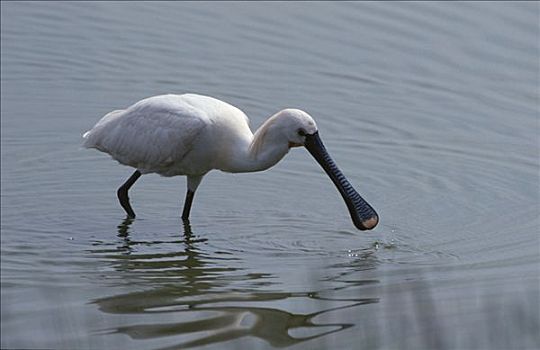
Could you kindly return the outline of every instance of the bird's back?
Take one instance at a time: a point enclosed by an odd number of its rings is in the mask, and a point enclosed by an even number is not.
[[[117,110],[106,115],[89,131],[83,135],[85,139],[83,145],[88,148],[95,148],[110,155],[122,164],[131,166],[138,169],[143,173],[156,172],[162,175],[169,176],[189,173],[195,171],[204,171],[204,169],[190,169],[183,161],[189,154],[209,129],[220,123],[221,119],[226,118],[233,119],[227,122],[244,124],[247,128],[247,118],[244,113],[229,104],[210,97],[192,94],[182,95],[161,95],[141,100],[125,110]]]

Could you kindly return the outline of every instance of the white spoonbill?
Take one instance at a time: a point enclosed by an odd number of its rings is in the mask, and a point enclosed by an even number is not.
[[[187,191],[182,216],[182,220],[188,220],[195,192],[205,174],[214,169],[232,173],[261,171],[270,168],[283,158],[291,147],[304,146],[318,162],[329,176],[345,201],[354,224],[360,231],[374,228],[378,222],[377,213],[355,190],[340,171],[327,152],[318,134],[317,125],[310,115],[298,109],[285,109],[272,116],[253,134],[249,127],[249,119],[241,110],[227,103],[211,97],[193,94],[173,95],[169,94],[146,98],[123,110],[116,110],[107,114],[90,130],[84,134],[84,147],[97,149],[110,155],[120,163],[136,169],[129,179],[118,189],[117,194],[121,205],[129,217],[134,218],[135,214],[129,202],[128,190],[142,174],[155,173],[168,177],[179,175],[187,175]]]

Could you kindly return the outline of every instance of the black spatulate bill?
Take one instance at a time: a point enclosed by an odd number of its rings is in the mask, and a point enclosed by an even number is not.
[[[352,186],[339,169],[328,153],[317,132],[306,136],[304,146],[317,161],[328,175],[340,193],[344,200],[350,213],[354,225],[360,230],[371,230],[377,225],[379,220],[376,212],[358,193]]]

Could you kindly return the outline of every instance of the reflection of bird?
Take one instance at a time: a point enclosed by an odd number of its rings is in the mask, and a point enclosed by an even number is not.
[[[116,323],[112,318],[112,323],[102,330],[104,334],[119,333],[135,339],[149,340],[176,339],[177,344],[160,349],[181,349],[212,345],[219,347],[225,342],[238,340],[245,337],[256,338],[278,348],[286,347],[329,335],[353,327],[352,323],[328,321],[328,314],[342,310],[352,310],[356,307],[380,302],[378,298],[333,298],[334,289],[287,292],[256,290],[277,283],[273,274],[243,269],[244,263],[235,264],[241,257],[212,252],[204,239],[193,233],[189,224],[184,223],[183,238],[163,241],[131,241],[128,236],[133,220],[127,219],[118,226],[118,236],[123,239],[115,252],[106,241],[104,246],[91,251],[111,267],[112,272],[98,277],[127,286],[131,284],[135,278],[144,290],[106,296],[92,301],[103,313],[128,316],[118,318],[122,322]],[[317,311],[303,313],[272,307],[278,300],[280,305],[312,305],[318,303]],[[136,247],[141,245],[157,247],[150,252],[138,252]],[[150,322],[143,322],[146,316],[154,317]],[[167,314],[173,317],[160,318],[158,314]]]
[[[174,313],[173,319],[185,319],[181,322],[147,323],[125,324],[102,330],[107,333],[116,333],[125,334],[134,339],[159,339],[163,337],[186,336],[191,339],[163,349],[184,349],[222,343],[248,337],[260,339],[277,348],[287,347],[342,331],[355,325],[350,323],[314,322],[317,317],[341,310],[350,310],[356,307],[380,302],[378,298],[342,299],[322,298],[317,292],[301,293],[276,292],[270,293],[211,293],[205,292],[194,295],[192,290],[186,293],[179,292],[178,288],[169,287],[117,295],[92,301],[99,306],[99,310],[106,313],[132,315],[147,315],[159,309]],[[293,313],[283,309],[249,305],[255,303],[260,304],[278,301],[293,301],[297,304],[303,302],[307,298],[311,301],[318,301],[326,305],[319,311],[308,313]],[[331,301],[342,305],[329,308],[325,306]],[[207,280],[210,283],[216,277],[213,272]],[[224,306],[215,304],[229,304]]]
[[[188,220],[195,191],[206,173],[215,168],[230,173],[262,171],[269,168],[281,160],[291,147],[305,146],[330,177],[346,202],[355,226],[362,230],[374,228],[378,222],[378,215],[360,196],[349,183],[331,159],[318,135],[318,129],[313,119],[306,112],[296,109],[285,109],[271,117],[253,134],[249,128],[247,116],[239,109],[222,101],[210,97],[192,94],[155,96],[139,101],[125,110],[116,110],[106,115],[89,131],[83,135],[85,148],[94,148],[109,154],[120,163],[137,169],[133,174],[118,190],[118,197],[129,218],[135,216],[128,199],[128,190],[142,174],[157,173],[163,176],[187,175],[187,191],[182,218]]]

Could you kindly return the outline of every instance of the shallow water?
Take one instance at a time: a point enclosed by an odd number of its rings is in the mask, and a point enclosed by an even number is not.
[[[530,349],[540,347],[539,228],[539,4],[532,2],[441,2],[147,3],[1,2],[1,319],[1,348],[117,349],[234,348],[291,348]],[[81,135],[107,112],[127,106],[143,97],[167,93],[198,92],[226,100],[247,112],[255,129],[266,117],[285,107],[303,108],[316,118],[325,144],[350,181],[379,212],[382,221],[373,232],[356,231],[334,186],[305,150],[295,148],[279,165],[263,173],[233,175],[214,172],[206,176],[197,194],[189,228],[178,220],[186,186],[183,178],[143,177],[130,192],[137,219],[126,222],[114,191],[132,172],[99,152],[80,149]]]

